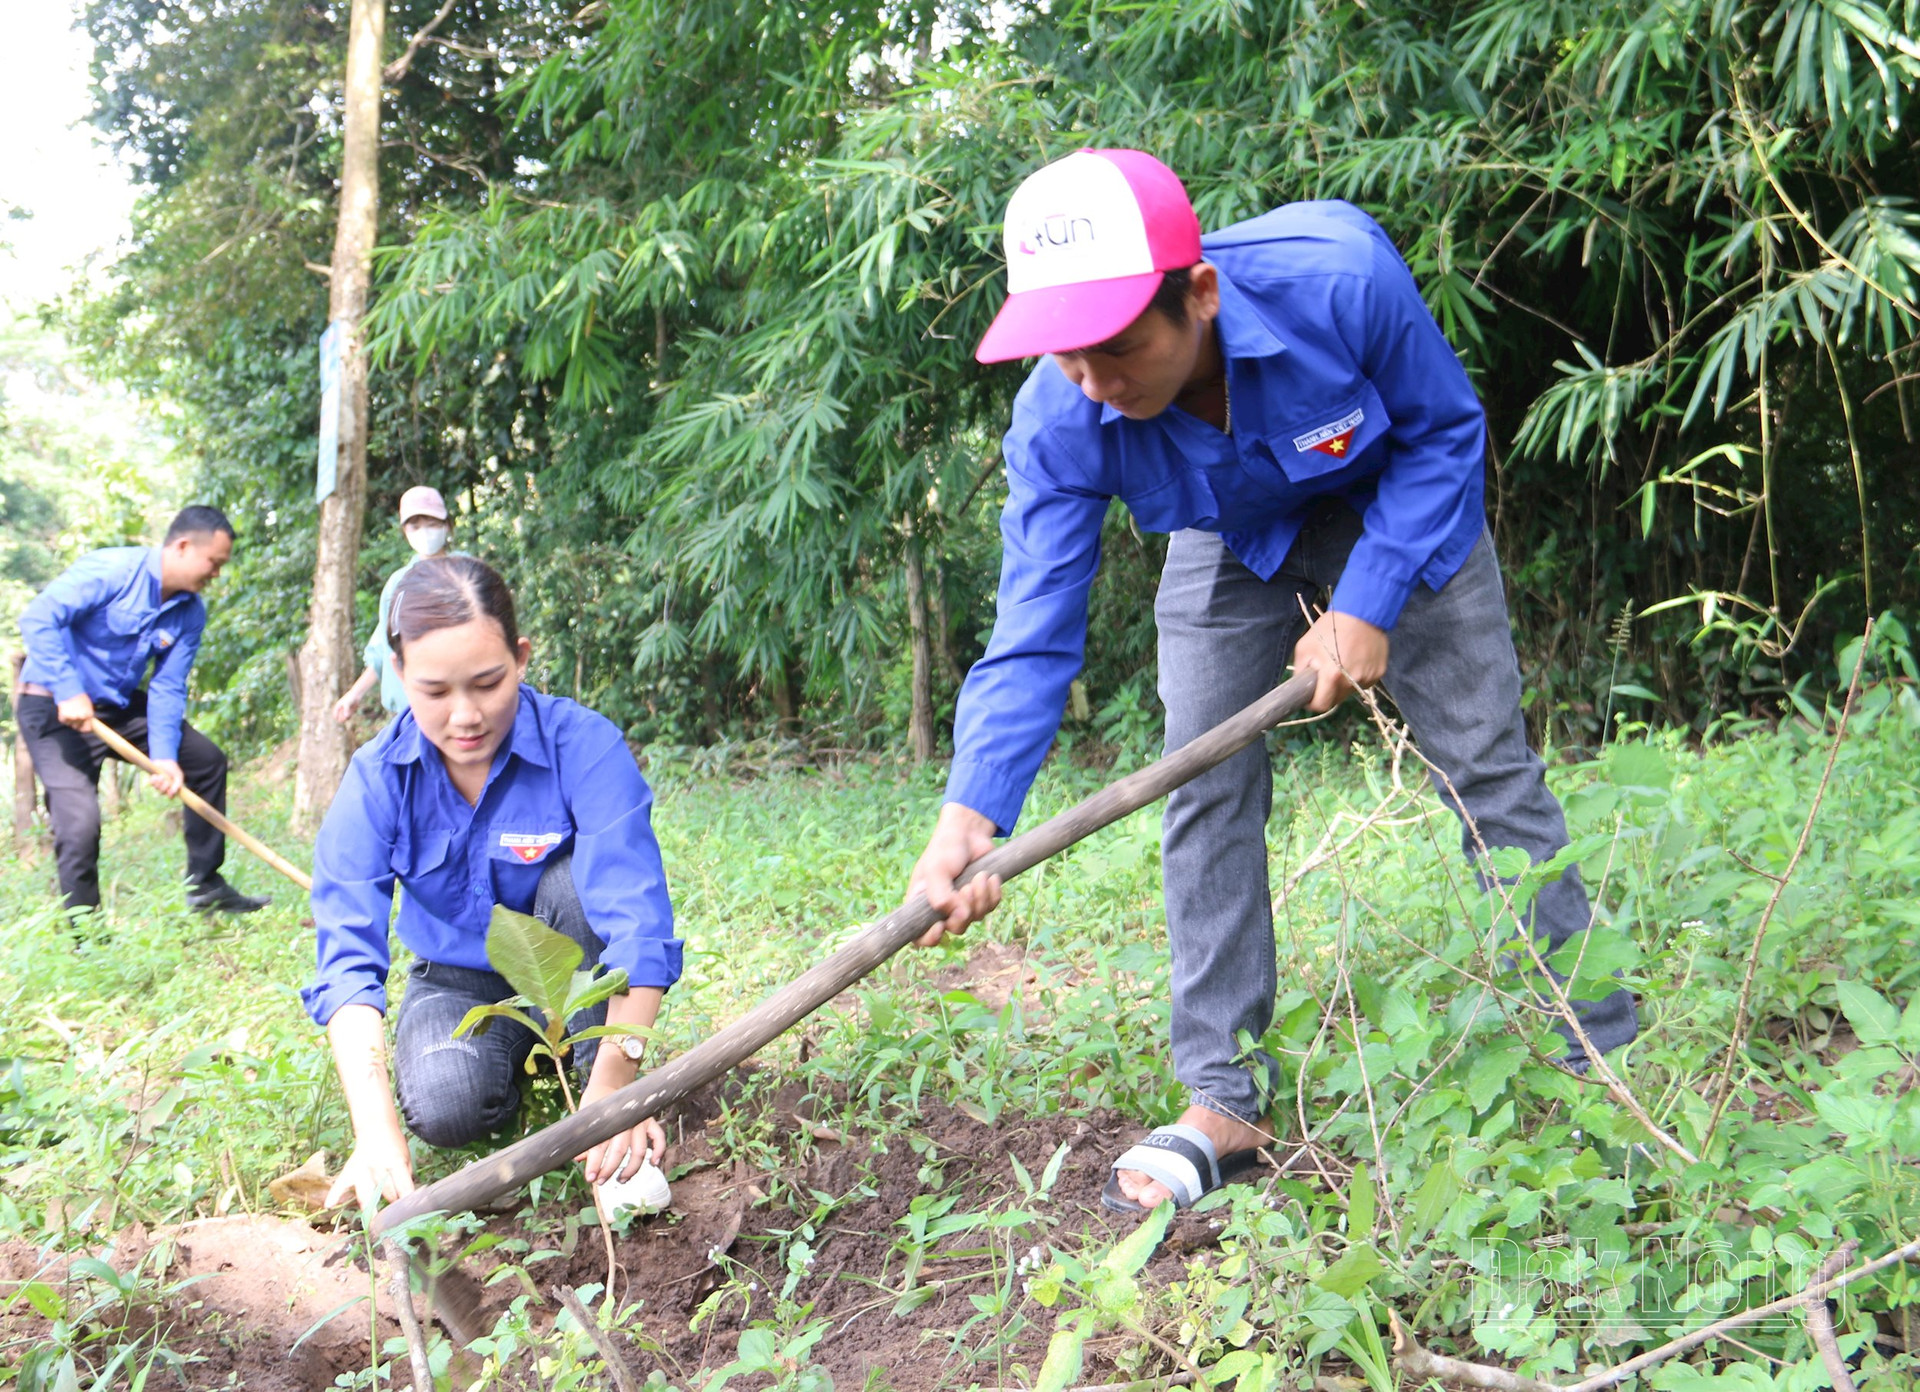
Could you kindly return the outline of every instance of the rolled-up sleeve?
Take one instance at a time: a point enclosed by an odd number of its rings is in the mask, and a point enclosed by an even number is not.
[[[72,626],[80,616],[108,602],[113,592],[115,552],[103,551],[83,556],[41,591],[23,610],[18,624],[29,659],[29,679],[43,683],[62,701],[86,693],[85,681],[76,662],[72,644]]]
[[[205,626],[205,609],[196,602],[183,622],[174,644],[158,656],[148,686],[149,755],[156,760],[177,761],[188,696],[188,679]]]
[[[1059,725],[1070,684],[1082,667],[1088,618],[1088,594],[1100,562],[1100,533],[1110,498],[1057,482],[1042,455],[1051,440],[1044,427],[1016,421],[1005,442],[1009,495],[1001,519],[1003,557],[994,628],[985,653],[969,672],[958,699],[954,730],[955,754],[950,769],[945,798],[989,817],[1001,834],[1010,833]]]
[[[361,1003],[386,1012],[386,980],[391,964],[389,930],[396,876],[391,867],[395,814],[394,802],[368,773],[368,760],[355,758],[327,814],[315,843],[312,906],[317,942],[316,978],[302,992],[302,1002],[315,1023],[324,1027],[343,1005]]]
[[[608,723],[604,739],[579,752],[580,763],[569,750],[565,784],[575,828],[572,850],[572,876],[587,922],[603,940],[602,966],[625,970],[629,986],[669,988],[682,973],[683,943],[677,938],[660,849],[650,822],[654,798],[622,736]]]
[[[1391,631],[1416,583],[1444,545],[1460,536],[1463,514],[1483,508],[1485,435],[1484,413],[1468,375],[1427,308],[1408,268],[1382,232],[1373,227],[1373,275],[1353,312],[1360,320],[1362,364],[1390,417],[1388,460],[1364,517],[1364,529],[1335,588],[1331,608]]]

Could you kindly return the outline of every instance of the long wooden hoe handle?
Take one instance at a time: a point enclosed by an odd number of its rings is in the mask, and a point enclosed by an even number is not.
[[[215,809],[197,794],[182,785],[177,795],[182,802],[227,836],[237,841],[305,891],[312,891],[312,881],[310,876]],[[95,718],[90,730],[121,758],[151,774],[159,772],[152,760],[116,731]]]
[[[940,920],[921,895],[916,896],[731,1025],[644,1078],[382,1209],[372,1224],[377,1235],[425,1212],[466,1212],[571,1161],[575,1156],[629,1128],[720,1076],[869,973]],[[1032,830],[1003,843],[968,867],[959,883],[988,874],[1010,879],[1223,762],[1308,703],[1316,680],[1311,672],[1296,676],[1176,752],[1126,777]]]

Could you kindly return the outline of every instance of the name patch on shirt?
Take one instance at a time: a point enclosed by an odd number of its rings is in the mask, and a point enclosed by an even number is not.
[[[1334,422],[1322,426],[1294,438],[1293,442],[1297,452],[1314,451],[1343,458],[1350,446],[1353,433],[1364,422],[1364,410],[1357,409],[1351,413]]]
[[[520,833],[502,832],[499,838],[499,845],[510,850],[524,862],[530,864],[538,862],[555,846],[561,843],[564,837],[561,833]]]

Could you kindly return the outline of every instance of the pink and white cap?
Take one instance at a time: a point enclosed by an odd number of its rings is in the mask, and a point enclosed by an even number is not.
[[[402,523],[416,516],[424,516],[447,520],[449,515],[447,507],[439,490],[426,486],[414,486],[407,489],[401,497],[398,512]]]
[[[1004,227],[1009,296],[977,348],[975,358],[984,364],[1083,348],[1115,336],[1145,310],[1167,271],[1192,266],[1202,259],[1199,222],[1180,180],[1165,164],[1143,152],[1125,149],[1085,149],[1042,167],[1023,182],[1008,204]]]

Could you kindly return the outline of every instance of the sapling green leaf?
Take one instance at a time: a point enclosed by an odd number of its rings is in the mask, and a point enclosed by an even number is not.
[[[492,912],[486,942],[489,963],[522,996],[549,1019],[564,1020],[574,974],[585,956],[581,945],[532,916],[496,905]]]
[[[567,1020],[627,990],[628,980],[624,969],[611,969],[596,975],[592,970],[579,970],[574,972],[560,1017]]]
[[[547,1028],[518,1006],[521,998],[515,997],[501,1002],[478,1005],[471,1008],[453,1031],[453,1037],[458,1038],[470,1033],[483,1033],[494,1018],[503,1018],[511,1020],[527,1029],[548,1046],[556,1042],[549,1039]]]

